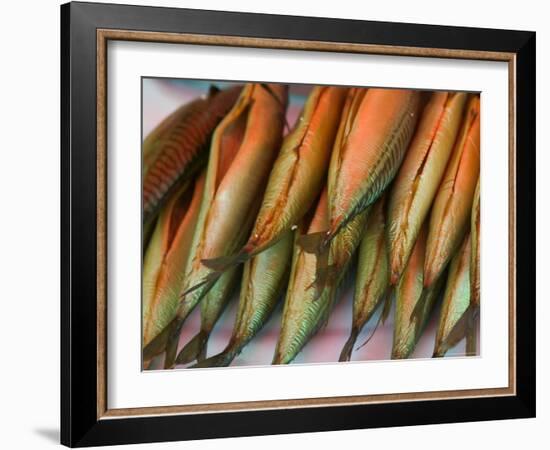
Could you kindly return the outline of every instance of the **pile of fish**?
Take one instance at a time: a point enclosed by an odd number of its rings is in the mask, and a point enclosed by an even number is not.
[[[479,313],[480,153],[480,95],[461,92],[422,92],[417,90],[320,86],[313,87],[293,128],[287,123],[288,85],[252,83],[221,90],[212,87],[208,95],[181,107],[161,123],[143,142],[143,362],[145,369],[160,356],[166,369],[194,362],[191,367],[228,366],[264,326],[279,303],[284,304],[273,364],[289,364],[327,321],[339,297],[339,288],[346,275],[353,270],[355,287],[349,337],[342,350],[339,361],[349,361],[363,326],[381,309],[378,322],[385,321],[395,301],[392,358],[409,358],[439,301],[441,305],[433,356],[441,357],[464,338],[468,354],[475,354]],[[219,317],[237,289],[240,296],[233,331],[223,352],[206,358],[207,341]],[[199,306],[202,320],[199,333],[179,349],[180,336],[188,315]]]

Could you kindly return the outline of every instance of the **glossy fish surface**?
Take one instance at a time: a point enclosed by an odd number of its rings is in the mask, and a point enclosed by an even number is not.
[[[466,326],[459,326],[462,324],[466,325],[465,320],[465,314],[470,304],[470,272],[471,242],[469,233],[467,234],[451,262],[439,320],[434,349],[434,357],[442,357],[451,348],[458,344],[466,335]]]
[[[389,273],[388,254],[386,237],[385,206],[385,197],[381,197],[372,207],[369,211],[365,229],[359,246],[357,268],[353,301],[352,324],[350,336],[343,349],[340,356],[340,361],[349,361],[357,338],[363,327],[367,323],[383,300],[388,291],[389,283]]]
[[[469,229],[473,199],[480,168],[480,106],[479,97],[472,96],[467,107],[461,130],[456,141],[451,158],[434,201],[430,218],[430,223],[427,244],[424,280],[425,286],[430,286],[444,269],[461,242],[465,234]]]
[[[213,367],[228,366],[233,360],[264,326],[278,304],[287,285],[290,268],[294,238],[294,232],[288,230],[275,244],[246,262],[244,266],[238,310],[231,338],[223,352],[198,363],[193,367]]]
[[[299,223],[303,216],[310,208],[322,189],[334,140],[338,127],[347,89],[338,87],[315,86],[311,91],[302,112],[293,129],[284,139],[281,150],[271,172],[259,213],[249,239],[243,249],[238,253],[229,257],[203,261],[205,265],[217,270],[224,270],[233,265],[241,263],[252,256],[259,253],[277,242],[283,234]]]
[[[429,211],[444,173],[459,130],[467,97],[467,93],[435,92],[431,96],[421,115],[418,126],[392,188],[388,211],[388,236],[390,252],[391,278],[392,284],[396,284],[405,267],[421,227]]]
[[[337,287],[347,270],[353,254],[359,244],[368,213],[364,212],[354,218],[338,236],[331,247],[329,258],[329,263],[335,267],[336,278],[325,286],[319,296],[313,286],[315,279],[317,267],[317,255],[305,252],[297,243],[294,247],[291,272],[284,306],[280,333],[273,360],[273,364],[289,364],[307,343],[327,321],[337,298]],[[310,223],[304,227],[304,231],[311,233],[324,229],[328,223],[328,204],[326,189],[322,194]]]

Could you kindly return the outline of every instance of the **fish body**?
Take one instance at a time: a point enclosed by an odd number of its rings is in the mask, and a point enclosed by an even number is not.
[[[448,164],[434,201],[430,218],[424,273],[424,283],[427,288],[438,278],[445,268],[462,241],[463,237],[469,229],[473,200],[480,169],[480,101],[478,96],[472,96],[467,107],[460,132],[457,138],[451,158]]]
[[[217,258],[203,261],[206,266],[222,271],[232,266],[243,262],[273,245],[289,230],[297,225],[319,195],[322,189],[328,167],[330,156],[346,95],[347,89],[339,87],[316,86],[311,91],[303,110],[292,131],[285,137],[279,154],[271,171],[262,204],[249,239],[245,246],[237,253],[228,257]]]
[[[365,225],[367,212],[365,211],[348,224],[335,240],[330,250],[329,262],[335,269],[336,278],[325,286],[319,296],[313,287],[317,268],[317,255],[306,252],[296,243],[294,247],[292,265],[282,318],[281,328],[272,364],[289,364],[307,343],[328,320],[329,315],[335,303],[337,287],[346,272],[354,252],[359,243]],[[328,208],[327,189],[321,196],[310,224],[303,230],[312,233],[325,229],[328,224]]]
[[[402,359],[407,358],[412,354],[419,339],[427,323],[443,283],[443,276],[429,288],[424,288],[423,275],[427,234],[427,223],[421,229],[405,269],[396,287],[396,305],[394,319],[394,328],[392,350],[392,359]]]
[[[201,319],[199,332],[184,346],[178,354],[176,361],[176,365],[181,365],[189,363],[195,360],[200,362],[206,358],[208,340],[215,325],[230,301],[238,281],[239,272],[237,267],[233,267],[221,275],[219,279],[200,302]]]
[[[185,181],[178,191],[173,194],[160,214],[144,259],[143,270],[142,318],[143,330],[143,344],[147,345],[175,316],[184,279],[186,263],[190,253],[193,234],[197,223],[200,201],[204,188],[205,177],[203,173],[195,182]]]
[[[239,98],[232,109],[219,125],[213,135],[204,191],[197,224],[193,239],[193,252],[188,261],[185,279],[175,319],[165,328],[157,341],[144,350],[149,356],[166,350],[165,368],[171,368],[175,362],[178,340],[184,321],[199,302],[214,285],[221,275],[202,264],[202,260],[232,254],[242,246],[248,237],[259,208],[268,175],[281,143],[288,92],[288,87],[284,85],[271,85],[269,90],[258,84],[248,84],[243,89]]]
[[[417,128],[405,157],[393,184],[388,207],[388,237],[390,253],[391,283],[395,285],[405,267],[421,228],[429,212],[449,160],[463,116],[463,112],[467,97],[466,93],[443,92],[433,93],[423,111]]]
[[[388,255],[386,238],[385,205],[385,198],[381,197],[372,207],[369,211],[365,229],[359,246],[357,268],[353,301],[353,313],[352,326],[349,338],[345,344],[340,356],[340,361],[349,361],[357,338],[363,327],[369,320],[386,295],[389,284],[389,274]]]
[[[219,354],[199,362],[193,367],[211,367],[228,366],[242,350],[263,327],[276,307],[287,284],[290,268],[294,238],[294,231],[287,231],[275,244],[263,252],[255,256],[244,264],[238,310],[231,338],[224,351]]]
[[[461,244],[457,252],[452,259],[449,269],[448,278],[443,300],[435,342],[433,357],[441,357],[445,355],[447,351],[453,347],[465,337],[468,324],[466,314],[470,304],[470,272],[471,242],[469,232]]]
[[[146,225],[154,217],[181,180],[198,170],[206,161],[209,143],[214,130],[236,101],[241,90],[241,85],[222,91],[214,91],[206,98],[201,98],[182,106],[161,123],[143,142],[143,221]]]
[[[356,88],[349,95],[346,110],[347,116],[342,119],[339,132],[332,155],[329,170],[328,186],[329,190],[329,225],[325,245],[329,243],[347,223],[377,200],[394,177],[400,165],[413,133],[417,120],[420,97],[419,92],[411,90],[385,89],[366,89]]]

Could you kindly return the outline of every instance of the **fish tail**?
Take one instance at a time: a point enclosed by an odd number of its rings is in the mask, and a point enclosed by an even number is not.
[[[330,265],[326,265],[326,263],[320,264],[317,268],[315,280],[310,284],[309,288],[315,288],[315,294],[313,300],[318,300],[326,287],[334,285],[336,283],[338,275],[338,266],[334,264]]]
[[[307,253],[316,254],[324,253],[327,248],[330,241],[328,236],[327,231],[321,231],[319,232],[315,232],[303,235],[300,236],[297,240],[298,245]]]
[[[145,366],[148,366],[153,358],[165,352],[166,352],[164,368],[172,368],[175,357],[175,354],[182,326],[184,321],[180,317],[176,316],[159,334],[144,347],[143,352],[143,361]]]
[[[386,291],[385,298],[383,301],[383,308],[381,313],[376,323],[374,328],[371,333],[367,338],[360,346],[355,349],[358,350],[368,344],[374,335],[378,328],[381,323],[385,323],[391,309],[393,290],[392,286]]]
[[[343,347],[339,358],[339,362],[343,362],[350,361],[353,350],[359,333],[359,329],[354,327],[351,331],[350,335]]]
[[[427,290],[425,288],[413,309],[410,315],[409,321],[412,323],[416,322],[417,326],[421,324],[423,316],[424,309],[426,302],[427,295],[426,294]]]
[[[229,366],[234,359],[238,354],[240,350],[239,346],[230,346],[222,352],[206,359],[201,360],[190,368],[198,368],[221,367],[225,367]]]
[[[205,330],[200,330],[182,349],[178,354],[175,362],[177,366],[178,365],[184,365],[196,360],[199,361],[205,359],[208,339],[210,334]]]
[[[228,270],[233,267],[243,263],[250,259],[251,255],[249,252],[243,250],[240,252],[233,255],[217,257],[217,258],[206,259],[202,259],[201,262],[203,265],[217,272],[224,272]]]
[[[433,357],[439,357],[444,356],[446,352],[460,342],[463,338],[467,338],[466,353],[468,355],[476,353],[475,328],[475,322],[479,313],[479,307],[470,304],[459,319],[455,324],[445,339],[435,346]]]

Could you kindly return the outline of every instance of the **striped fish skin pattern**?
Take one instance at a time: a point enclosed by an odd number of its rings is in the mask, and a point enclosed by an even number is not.
[[[161,131],[152,131],[153,139],[146,138],[144,145],[153,149],[144,148],[144,152],[149,156],[147,164],[144,168],[143,185],[143,222],[147,223],[153,218],[182,178],[190,175],[201,166],[200,159],[201,154],[205,162],[211,135],[216,127],[233,105],[238,97],[242,87],[236,86],[229,89],[213,93],[207,98],[200,98],[188,104],[183,106],[170,117],[167,124],[160,124]]]
[[[294,247],[292,265],[284,306],[280,333],[272,364],[288,364],[293,361],[300,351],[328,320],[330,314],[338,298],[337,293],[338,286],[346,273],[354,253],[358,245],[365,226],[368,210],[354,218],[338,236],[334,241],[329,253],[329,262],[336,270],[337,276],[335,280],[324,287],[318,298],[313,285],[315,280],[317,265],[317,255],[305,252],[297,243]],[[319,201],[312,221],[307,231],[311,233],[324,229],[328,223],[328,207],[327,190],[325,189]]]
[[[471,243],[470,234],[468,233],[463,240],[457,252],[450,263],[448,278],[443,300],[435,342],[434,351],[434,357],[442,357],[466,335],[457,327],[461,322],[470,305],[470,271]]]
[[[434,200],[430,217],[424,273],[424,283],[427,288],[439,277],[456,251],[465,235],[469,230],[473,200],[480,169],[480,100],[478,96],[472,96],[465,111],[463,122],[450,159]]]
[[[383,196],[369,209],[367,221],[358,250],[358,257],[357,270],[353,300],[352,323],[350,336],[341,352],[340,361],[349,361],[357,338],[365,324],[370,320],[377,308],[382,302],[387,292],[389,283],[389,273],[388,254],[386,238],[385,203],[385,196]]]
[[[287,231],[275,244],[246,262],[244,266],[238,308],[234,326],[229,342],[223,352],[198,363],[193,367],[220,367],[230,365],[233,360],[264,326],[270,317],[281,298],[288,281],[295,232]]]
[[[391,89],[372,89],[367,90],[355,112],[352,124],[347,135],[340,143],[341,148],[334,150],[329,171],[334,173],[328,176],[332,181],[329,185],[330,222],[327,240],[331,239],[356,216],[377,200],[394,177],[401,163],[415,128],[420,102],[420,95],[418,91]]]
[[[467,97],[467,93],[436,92],[431,95],[421,115],[418,126],[391,190],[388,212],[388,234],[390,250],[391,271],[391,283],[395,285],[405,267],[419,232],[432,204],[452,151],[455,140],[459,130]]]

